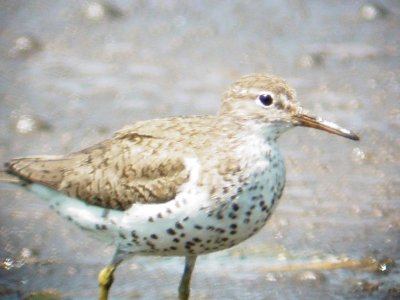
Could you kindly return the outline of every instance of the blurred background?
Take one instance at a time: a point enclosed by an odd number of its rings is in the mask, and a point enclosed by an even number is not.
[[[255,236],[237,247],[199,258],[192,282],[192,299],[400,299],[400,293],[400,146],[400,5],[399,1],[294,1],[142,1],[112,0],[101,2],[54,0],[40,1],[4,0],[0,2],[0,163],[14,157],[41,154],[64,154],[90,145],[111,136],[113,131],[138,120],[188,114],[215,114],[219,107],[221,95],[230,84],[244,74],[256,72],[272,73],[284,77],[297,91],[299,99],[309,110],[356,132],[362,137],[359,143],[314,130],[299,128],[288,132],[279,140],[287,165],[286,189],[277,210],[265,228]],[[110,260],[113,250],[90,238],[74,226],[60,218],[36,197],[20,189],[2,184],[0,190],[0,299],[94,299],[97,295],[97,273]],[[178,283],[183,269],[183,258],[136,257],[123,263],[117,271],[110,299],[176,299]]]

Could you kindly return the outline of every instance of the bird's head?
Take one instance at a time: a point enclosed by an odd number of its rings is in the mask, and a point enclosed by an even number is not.
[[[222,106],[220,112],[220,116],[230,118],[236,122],[244,123],[242,126],[251,125],[262,130],[272,128],[276,131],[277,135],[294,126],[304,126],[318,129],[354,140],[359,140],[358,136],[352,132],[333,123],[311,114],[305,112],[297,100],[295,91],[282,79],[275,76],[263,74],[252,74],[244,76],[232,85],[228,91],[224,94]]]

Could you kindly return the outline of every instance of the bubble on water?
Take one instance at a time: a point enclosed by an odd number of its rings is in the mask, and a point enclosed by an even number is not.
[[[360,148],[357,147],[352,150],[352,157],[354,161],[358,163],[362,163],[366,158],[366,155],[364,151]]]
[[[324,274],[320,272],[308,270],[307,271],[303,271],[298,273],[294,275],[294,280],[298,282],[305,282],[313,284],[320,284],[325,282],[326,280],[326,278]]]
[[[41,44],[34,37],[26,35],[19,37],[15,39],[14,44],[10,50],[11,51],[9,51],[12,56],[29,56],[41,49]]]
[[[86,18],[94,21],[98,21],[102,20],[106,18],[114,18],[122,16],[122,14],[120,10],[110,4],[103,3],[99,2],[90,2],[86,7],[83,12]]]
[[[6,258],[3,262],[2,264],[4,269],[8,271],[9,270],[10,270],[14,267],[14,263],[15,261],[11,258]]]
[[[20,257],[23,258],[30,258],[33,254],[32,250],[28,248],[24,248],[21,250]]]
[[[377,268],[376,273],[381,274],[386,274],[390,273],[395,265],[395,261],[393,259],[389,258],[384,258],[380,260],[379,260]]]
[[[366,20],[370,21],[384,16],[388,13],[387,12],[384,8],[374,4],[365,4],[361,7],[360,11],[361,17]]]
[[[106,13],[105,12],[105,8],[102,4],[94,2],[95,3],[90,3],[87,7],[85,11],[86,13],[86,17],[93,20],[98,20],[104,18]]]
[[[320,66],[323,64],[323,57],[321,54],[315,53],[313,54],[305,54],[300,57],[299,61],[299,65],[304,68],[311,68],[315,67]]]
[[[20,268],[25,265],[25,261],[23,260],[17,260],[13,258],[9,257],[5,259],[0,265],[2,267],[6,270],[10,270],[14,268]]]
[[[277,274],[275,273],[267,273],[265,276],[265,280],[271,282],[276,282],[278,281]]]
[[[50,124],[36,116],[31,115],[27,114],[23,114],[19,115],[16,115],[12,116],[12,121],[15,131],[21,134],[26,134],[31,133],[37,131],[45,131],[50,129],[51,128]]]

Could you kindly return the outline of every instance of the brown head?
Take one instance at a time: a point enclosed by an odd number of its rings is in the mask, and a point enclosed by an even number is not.
[[[245,75],[232,85],[228,91],[224,94],[222,106],[219,115],[222,117],[228,117],[244,124],[249,124],[258,125],[262,127],[274,126],[279,134],[289,128],[295,126],[304,126],[318,129],[354,140],[360,139],[356,134],[331,122],[325,121],[318,117],[304,112],[297,100],[295,92],[287,83],[286,81],[273,75],[259,74]]]

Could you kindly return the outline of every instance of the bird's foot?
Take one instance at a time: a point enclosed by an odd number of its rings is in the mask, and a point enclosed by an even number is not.
[[[100,287],[99,300],[107,300],[108,298],[109,291],[114,279],[113,274],[116,268],[117,267],[112,265],[106,267],[101,270],[98,276],[98,282]]]

